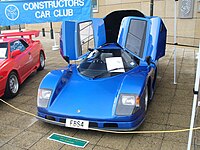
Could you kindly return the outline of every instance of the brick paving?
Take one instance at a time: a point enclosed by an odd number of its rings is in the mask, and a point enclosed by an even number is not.
[[[48,140],[47,137],[53,133],[58,133],[88,140],[89,142],[85,149],[90,150],[131,150],[135,149],[142,150],[184,150],[187,148],[188,132],[174,133],[150,134],[114,134],[91,131],[87,131],[67,128],[49,124],[39,121],[33,117],[16,111],[2,103],[0,103],[0,150],[26,150],[24,149],[36,150],[40,149],[45,150],[49,149],[62,150],[80,149]],[[185,47],[177,46],[177,85],[173,84],[173,45],[167,45],[166,56],[159,61],[158,70],[157,86],[153,100],[150,104],[145,121],[139,129],[140,130],[168,130],[188,128],[190,123],[190,118],[192,107],[193,93],[196,65],[196,54],[199,50],[197,48],[189,47]],[[44,46],[47,58],[45,70],[34,73],[27,79],[20,89],[19,95],[15,98],[7,101],[10,103],[19,108],[30,112],[36,114],[36,105],[37,89],[43,77],[51,70],[65,66],[66,66],[66,62],[61,57],[58,51],[52,51],[53,40],[50,39],[47,32],[47,37],[39,37]],[[195,133],[195,143],[192,147],[192,149],[199,149],[200,141],[197,139],[199,134],[197,130]],[[200,119],[197,119],[196,126],[200,125]],[[58,34],[57,37],[57,42],[58,40]]]

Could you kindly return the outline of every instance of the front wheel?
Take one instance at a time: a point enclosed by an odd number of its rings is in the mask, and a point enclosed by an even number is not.
[[[44,69],[45,65],[45,57],[43,52],[40,52],[40,65],[38,69],[38,71],[40,71]]]
[[[15,97],[18,93],[19,89],[19,82],[17,74],[15,72],[11,72],[8,77],[6,85],[6,88],[4,96],[7,98],[11,98]]]
[[[146,86],[145,91],[145,112],[147,112],[149,100],[149,93],[148,86]]]

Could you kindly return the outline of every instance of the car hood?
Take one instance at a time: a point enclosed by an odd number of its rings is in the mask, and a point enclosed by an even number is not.
[[[118,94],[121,84],[121,78],[117,78],[101,80],[91,80],[85,79],[79,76],[72,76],[71,80],[68,83],[63,89],[57,97],[49,108],[49,111],[55,114],[63,115],[64,117],[67,113],[67,116],[74,117],[83,116],[83,118],[91,118],[89,119],[96,118],[102,119],[105,118],[109,118],[113,116],[115,112],[115,109],[113,109],[113,105],[116,100],[117,100]],[[116,82],[112,81],[115,80]]]
[[[119,94],[123,91],[124,87],[131,89],[130,80],[134,83],[135,82],[130,74],[125,73],[112,77],[100,79],[94,79],[96,80],[86,78],[80,75],[77,70],[74,70],[70,80],[68,82],[63,88],[54,100],[49,106],[47,111],[52,114],[71,118],[88,119],[93,120],[91,119],[106,120],[114,119],[118,116],[115,116],[115,110],[118,100]],[[128,85],[127,87],[127,83],[129,83]]]

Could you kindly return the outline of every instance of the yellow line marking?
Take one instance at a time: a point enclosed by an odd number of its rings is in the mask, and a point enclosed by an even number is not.
[[[174,133],[185,132],[190,131],[190,129],[188,128],[184,129],[172,130],[159,130],[155,131],[157,130],[153,131],[155,130],[149,131],[123,131],[125,132],[119,131],[104,130],[92,128],[89,128],[89,130],[104,132],[110,133],[125,134],[154,134],[169,133]],[[1,99],[0,100],[0,101],[14,109],[25,114],[35,117],[38,119],[44,120],[48,120],[48,122],[54,123],[62,125],[65,125],[65,123],[61,123],[59,122],[46,119],[45,119],[34,114],[20,109],[16,107]],[[191,130],[199,130],[200,128],[200,127],[197,127],[192,129]]]

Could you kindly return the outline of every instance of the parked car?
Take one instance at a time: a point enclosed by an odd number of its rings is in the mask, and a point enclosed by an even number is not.
[[[32,73],[37,70],[43,70],[45,66],[45,55],[44,50],[40,41],[38,40],[32,40],[32,36],[34,35],[35,37],[39,36],[39,31],[26,31],[24,32],[18,32],[6,33],[0,34],[0,97],[4,96],[6,98],[12,98],[16,96],[18,94],[20,85],[21,85],[28,76]],[[24,38],[24,36],[28,36],[30,38]]]
[[[96,18],[81,22],[69,21],[63,22],[61,32],[60,46],[61,56],[70,64],[65,68],[52,71],[45,76],[40,85],[38,92],[37,104],[38,110],[38,116],[43,120],[47,122],[74,128],[87,129],[96,128],[106,130],[123,130],[121,131],[133,130],[139,127],[145,118],[149,103],[153,97],[157,74],[157,63],[159,59],[165,55],[166,39],[167,30],[160,17],[149,17],[136,10],[122,10],[110,13],[104,19]],[[88,51],[85,51],[87,45]]]

